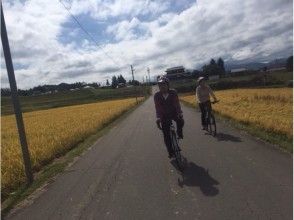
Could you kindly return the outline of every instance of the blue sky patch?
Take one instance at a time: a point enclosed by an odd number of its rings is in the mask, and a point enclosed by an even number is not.
[[[115,43],[121,40],[116,39],[114,35],[106,31],[108,27],[124,20],[131,21],[135,16],[126,15],[122,15],[115,17],[110,17],[103,21],[99,21],[95,18],[92,17],[90,13],[84,14],[74,15],[80,23],[95,40],[99,44]],[[73,18],[70,15],[68,19],[63,25],[63,29],[58,37],[58,41],[64,45],[74,43],[77,47],[81,45],[88,37],[86,33],[81,29]],[[181,1],[173,1],[169,3],[169,7],[164,13],[176,13],[178,14],[195,4],[197,2],[194,0],[185,0]],[[146,14],[142,12],[142,13],[136,16],[141,22],[150,22],[155,20],[162,14],[157,14],[155,15],[151,13]],[[149,34],[144,29],[136,27],[132,29],[134,35],[138,38],[145,37]],[[161,25],[165,25],[163,22]]]

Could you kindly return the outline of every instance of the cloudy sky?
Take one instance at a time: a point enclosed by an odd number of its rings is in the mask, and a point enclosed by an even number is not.
[[[164,73],[165,68],[183,64],[186,68],[199,68],[212,58],[222,57],[226,62],[237,61],[265,61],[277,58],[286,57],[292,54],[293,46],[293,6],[291,0],[161,0],[62,0],[63,5],[57,0],[17,0],[11,1],[5,0],[3,6],[17,82],[19,88],[27,88],[42,84],[55,84],[64,82],[70,83],[79,81],[103,83],[113,75],[123,74],[128,80],[131,76],[130,63],[135,67],[135,77],[141,81],[146,74],[146,68],[150,68],[151,76]],[[1,77],[2,87],[7,87],[7,76],[1,48]],[[72,13],[95,40],[97,44],[92,41],[88,37],[75,22],[66,9]]]

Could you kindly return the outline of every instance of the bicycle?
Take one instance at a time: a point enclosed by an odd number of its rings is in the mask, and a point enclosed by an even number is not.
[[[170,135],[172,148],[177,165],[180,171],[183,171],[184,165],[183,157],[182,156],[180,151],[181,151],[180,147],[179,146],[178,139],[176,133],[176,129],[173,121],[171,119],[170,126]],[[161,130],[162,130],[160,123],[157,123],[158,128]]]
[[[217,131],[215,117],[214,117],[211,105],[207,105],[206,108],[206,129],[209,133],[210,134],[215,137],[217,133]],[[211,104],[214,104],[219,102],[219,100],[211,102]]]

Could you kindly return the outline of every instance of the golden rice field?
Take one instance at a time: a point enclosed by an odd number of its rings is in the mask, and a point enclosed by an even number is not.
[[[67,151],[91,134],[94,133],[123,112],[137,104],[134,98],[127,99],[101,102],[92,104],[88,104],[38,111],[31,112],[23,114],[29,148],[31,156],[32,164],[34,170],[38,170],[42,165]],[[2,192],[8,192],[25,181],[24,169],[18,137],[15,119],[13,115],[2,116],[1,149],[2,157],[1,170]]]
[[[292,88],[268,88],[264,89],[237,89],[217,91],[215,93],[220,102],[214,105],[213,106],[213,110],[226,117],[232,118],[238,121],[248,124],[267,130],[267,131],[285,135],[289,138],[293,138],[292,128],[293,130],[293,95]],[[195,106],[196,102],[195,95],[186,95],[181,97],[181,100],[185,101]]]

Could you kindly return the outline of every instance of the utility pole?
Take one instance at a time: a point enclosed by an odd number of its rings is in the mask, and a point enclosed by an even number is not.
[[[22,149],[22,153],[24,162],[25,171],[27,179],[28,184],[31,184],[33,181],[33,175],[31,167],[30,153],[29,152],[26,138],[25,129],[23,121],[21,108],[20,105],[17,91],[17,87],[15,78],[13,65],[10,50],[9,44],[6,27],[4,17],[2,3],[1,1],[1,38],[5,60],[8,75],[11,92],[14,109],[17,125],[19,136],[20,144]]]
[[[148,66],[147,71],[149,78],[149,84],[151,84],[150,75],[150,68]]]
[[[148,76],[146,74],[146,81],[145,92],[145,96],[147,96],[148,85],[147,81],[148,83]],[[150,84],[150,81],[149,82]]]
[[[132,65],[130,65],[132,74],[133,82],[133,83],[135,87],[136,103],[138,103],[137,98],[137,91],[134,78],[134,70]]]
[[[132,78],[134,82],[134,72],[133,74],[134,70],[132,65],[129,66],[131,66]]]

